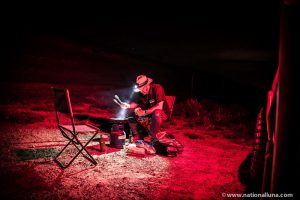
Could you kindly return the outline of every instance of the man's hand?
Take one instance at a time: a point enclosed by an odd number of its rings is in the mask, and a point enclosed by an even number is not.
[[[139,107],[134,110],[134,111],[137,116],[142,117],[140,116],[145,116],[146,114],[145,110],[143,110]]]
[[[130,108],[130,104],[124,102],[120,104],[120,106],[122,109],[126,109]]]

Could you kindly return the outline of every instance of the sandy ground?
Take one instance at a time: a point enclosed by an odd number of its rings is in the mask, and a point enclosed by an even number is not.
[[[66,141],[57,130],[40,128],[36,130],[19,127],[13,127],[1,134],[11,138],[7,140],[11,146],[7,148],[3,146],[2,153],[1,176],[3,193],[9,198],[26,199],[86,199],[193,199],[221,199],[221,193],[242,193],[245,189],[239,181],[238,176],[239,165],[251,150],[251,145],[241,140],[237,142],[224,138],[221,131],[210,131],[190,129],[178,130],[171,128],[170,130],[185,147],[183,153],[171,158],[159,155],[140,157],[128,156],[123,149],[108,148],[106,153],[90,150],[98,164],[94,167],[82,157],[77,160],[66,170],[61,170],[51,157],[52,152],[44,152],[44,156],[37,156],[33,159],[28,159],[42,149],[57,152]],[[19,150],[28,151],[27,160],[22,160],[22,156],[18,155]],[[194,133],[200,138],[192,139],[184,134]],[[99,143],[93,142],[94,149],[99,149]],[[22,134],[28,134],[27,137],[21,137]]]
[[[1,106],[2,119],[0,133],[2,137],[0,174],[1,184],[1,199],[152,199],[223,199],[224,194],[242,194],[245,190],[238,177],[238,170],[241,163],[252,149],[252,142],[239,137],[227,137],[234,134],[231,129],[207,129],[196,126],[191,127],[189,121],[183,116],[174,116],[172,124],[168,127],[167,131],[173,134],[184,146],[184,151],[176,157],[168,157],[161,155],[148,155],[141,157],[127,155],[126,150],[113,148],[108,146],[106,152],[100,152],[99,141],[93,141],[88,149],[97,162],[95,167],[80,155],[69,168],[63,170],[53,161],[53,157],[57,154],[67,141],[60,133],[56,126],[55,115],[53,109],[47,106],[53,102],[48,99],[44,101],[24,101],[20,103],[18,100],[4,103]],[[76,151],[72,147],[62,159],[67,159]],[[102,113],[111,113],[104,109]],[[81,103],[81,107],[86,106]]]

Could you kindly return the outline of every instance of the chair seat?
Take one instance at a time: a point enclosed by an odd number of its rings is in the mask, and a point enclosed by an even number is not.
[[[98,129],[85,125],[75,125],[75,129],[77,133],[91,132],[95,132],[99,130]],[[60,126],[68,130],[73,131],[73,129],[72,125],[62,125]]]

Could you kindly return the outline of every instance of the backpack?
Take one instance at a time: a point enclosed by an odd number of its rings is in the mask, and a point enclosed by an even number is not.
[[[155,149],[157,154],[165,155],[166,156],[170,157],[174,157],[183,152],[183,146],[179,141],[175,139],[175,136],[171,134],[164,131],[162,132],[158,132],[156,136],[158,141],[155,142],[153,146],[154,146]]]

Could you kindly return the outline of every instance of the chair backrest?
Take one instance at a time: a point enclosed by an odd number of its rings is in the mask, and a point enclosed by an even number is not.
[[[164,96],[166,97],[166,101],[169,107],[170,111],[169,117],[169,121],[171,121],[171,119],[172,115],[175,102],[176,96],[172,96],[168,95],[170,96]]]
[[[61,119],[60,114],[63,114],[69,118],[68,120],[70,120],[69,123],[71,123],[74,129],[74,121],[72,108],[69,94],[69,90],[65,88],[57,88],[51,87],[54,97],[54,104],[56,115],[57,121],[59,125],[61,123]]]
[[[73,116],[72,108],[70,100],[69,91],[68,89],[62,88],[56,88],[52,87],[51,89],[52,89],[54,95],[54,99],[55,111],[58,112],[71,116]]]

